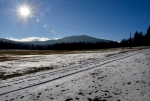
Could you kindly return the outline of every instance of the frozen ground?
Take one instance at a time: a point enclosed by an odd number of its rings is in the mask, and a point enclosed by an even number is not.
[[[17,64],[17,60],[1,62],[0,65],[3,63],[3,65],[8,66],[7,63],[12,62],[13,66],[12,70],[13,72],[13,68],[19,68],[19,66],[25,66],[21,68],[24,68],[30,66],[40,66],[40,64],[44,64],[48,65],[48,63],[53,63],[50,60],[54,62],[55,66],[58,62],[57,68],[49,71],[41,72],[34,74],[27,75],[6,80],[0,80],[0,101],[149,101],[150,97],[150,49],[144,49],[146,50],[141,50],[130,52],[113,55],[108,56],[110,57],[104,57],[110,54],[114,54],[119,52],[118,50],[113,52],[108,51],[106,52],[87,53],[75,54],[67,54],[51,55],[47,55],[43,56],[44,58],[38,56],[34,56],[23,58],[21,61],[25,59],[25,62],[21,63],[22,65]],[[62,64],[57,61],[61,61],[67,65],[64,68],[59,68]],[[30,59],[39,61],[40,62],[32,63]],[[73,62],[71,61],[76,62],[69,66],[68,64]],[[7,67],[6,71],[11,72]],[[41,63],[40,60],[40,59],[44,60]],[[47,62],[46,59],[50,59]],[[80,59],[83,61],[80,63]],[[28,63],[30,65],[24,65]]]

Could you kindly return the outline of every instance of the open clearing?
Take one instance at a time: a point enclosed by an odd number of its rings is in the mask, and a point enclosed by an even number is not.
[[[128,48],[106,49],[102,50],[76,51],[68,51],[38,52],[33,54],[33,51],[28,52],[28,55],[24,50],[24,54],[20,52],[16,52],[16,54],[12,51],[1,51],[0,60],[0,101],[62,101],[149,101],[150,97],[150,49],[143,49],[146,47],[142,47],[138,48],[134,48],[129,50]]]

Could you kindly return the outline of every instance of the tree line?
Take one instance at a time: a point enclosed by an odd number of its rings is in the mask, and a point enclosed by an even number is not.
[[[128,47],[133,46],[131,47],[140,46],[150,46],[150,25],[147,30],[147,33],[144,35],[142,32],[138,32],[136,31],[133,37],[126,39],[122,39],[121,42],[112,41],[108,42],[99,42],[95,43],[83,42],[78,42],[74,43],[76,42],[66,43],[60,43],[45,45],[40,45],[26,44],[22,43],[6,42],[0,41],[0,49],[15,49],[32,50],[74,50],[91,49],[95,49],[112,48],[124,47]]]
[[[131,47],[140,46],[150,46],[150,25],[147,30],[146,34],[141,33],[143,32],[138,32],[136,31],[133,37],[126,39],[122,39],[120,43],[120,46],[125,47],[133,46]]]
[[[110,48],[114,48],[118,47],[119,43],[117,42],[110,41],[109,43],[103,42],[99,43],[101,42],[93,43],[80,42],[74,43],[76,42],[66,43],[58,43],[50,45],[38,45],[26,44],[20,43],[6,42],[0,41],[0,49],[15,49],[30,50],[75,50],[90,49],[95,49]]]

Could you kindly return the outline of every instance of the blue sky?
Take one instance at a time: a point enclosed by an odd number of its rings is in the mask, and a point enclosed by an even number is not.
[[[80,35],[85,35],[92,36],[97,38],[101,38],[119,41],[124,38],[128,38],[130,31],[133,35],[136,31],[140,31],[145,34],[149,25],[150,25],[150,20],[148,20],[150,17],[150,0],[0,0],[0,37],[5,38],[17,40],[35,39],[44,40],[49,39],[62,38],[67,36]],[[25,6],[30,9],[30,13],[27,17],[20,15],[20,8]],[[147,19],[148,21],[144,23]]]

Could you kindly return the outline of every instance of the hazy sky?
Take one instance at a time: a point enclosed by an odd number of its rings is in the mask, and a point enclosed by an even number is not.
[[[148,20],[150,17],[150,0],[0,0],[0,38],[19,39],[31,39],[38,38],[42,40],[49,39],[62,38],[66,36],[79,35],[87,35],[99,38],[109,39],[119,41],[123,38],[128,38],[130,32],[135,33],[135,30],[144,32],[145,34],[147,29],[150,24],[150,20]],[[26,16],[21,15],[20,10],[24,6],[28,8],[30,13]],[[148,21],[144,23],[147,19]],[[143,25],[140,27],[138,26]]]

